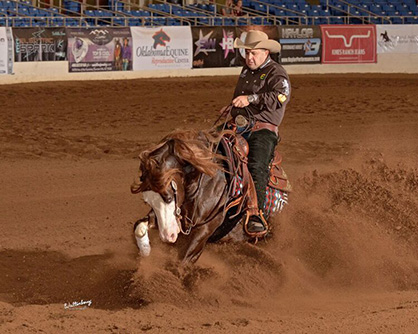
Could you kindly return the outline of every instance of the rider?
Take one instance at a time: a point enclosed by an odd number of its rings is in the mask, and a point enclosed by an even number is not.
[[[269,174],[269,163],[273,157],[276,144],[280,141],[278,127],[282,121],[286,106],[290,98],[290,84],[288,75],[284,68],[270,58],[270,54],[279,53],[282,47],[277,41],[269,39],[266,33],[260,31],[250,30],[246,35],[244,43],[237,37],[234,42],[234,48],[245,49],[245,64],[242,70],[234,93],[234,97],[232,102],[233,108],[230,115],[238,122],[237,116],[243,120],[242,115],[249,123],[248,127],[252,127],[250,135],[247,139],[249,145],[248,168],[252,176],[256,190],[259,215],[250,217],[247,226],[247,231],[251,233],[266,233],[267,227],[263,215],[263,211]]]

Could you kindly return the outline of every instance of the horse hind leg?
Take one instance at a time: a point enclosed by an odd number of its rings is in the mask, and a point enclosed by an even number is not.
[[[140,254],[141,256],[146,257],[150,255],[151,249],[150,242],[148,234],[149,222],[149,217],[147,216],[137,221],[134,225],[134,234],[138,248],[139,248]]]

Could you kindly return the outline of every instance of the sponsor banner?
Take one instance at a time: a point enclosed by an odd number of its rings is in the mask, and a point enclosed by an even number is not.
[[[376,46],[377,46],[376,37],[376,29],[375,25],[321,25],[323,47],[322,50],[322,63],[326,64],[351,63],[376,63],[377,59]]]
[[[234,66],[233,60],[235,59],[236,48],[234,50],[233,43],[236,36],[236,31],[235,27],[205,27],[201,28],[197,27],[192,27],[193,45],[193,68],[225,67]]]
[[[192,68],[193,56],[192,37],[191,28],[186,26],[166,26],[162,27],[131,27],[133,39],[134,56],[133,57],[133,70],[139,70],[168,69],[188,69]]]
[[[66,54],[67,40],[65,28],[48,28],[36,27],[34,28],[13,28],[14,45],[15,53],[15,61],[18,62],[45,61],[63,61],[67,59]]]
[[[115,28],[108,27],[104,28],[67,28],[68,42],[68,50],[69,72],[88,72],[111,71],[125,71],[132,70],[132,39],[129,28]]]
[[[376,25],[377,29],[377,53],[418,53],[418,25]]]
[[[0,74],[13,74],[13,46],[12,29],[8,27],[0,27]]]
[[[236,33],[237,35],[244,43],[246,35],[249,30],[257,30],[265,32],[269,38],[274,40],[279,41],[279,34],[277,26],[261,26],[255,25],[257,26],[241,26],[236,28]],[[234,61],[234,66],[243,66],[245,63],[245,49],[238,49],[238,52],[236,52],[236,57]],[[279,54],[271,54],[271,58],[279,63]]]
[[[279,41],[281,45],[281,60],[282,64],[305,64],[320,63],[321,61],[322,48],[321,41],[321,31],[319,26],[310,26],[306,25],[298,26],[284,25],[278,27],[279,33]]]

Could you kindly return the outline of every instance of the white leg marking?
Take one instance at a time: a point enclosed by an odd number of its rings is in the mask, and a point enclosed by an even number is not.
[[[148,223],[144,222],[142,222],[136,227],[135,232],[135,236],[136,240],[140,253],[140,255],[145,257],[150,255],[151,249],[148,233]]]

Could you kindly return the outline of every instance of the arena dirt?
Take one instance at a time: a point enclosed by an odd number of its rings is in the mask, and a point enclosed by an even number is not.
[[[416,97],[417,77],[406,75],[319,75],[292,77],[293,95],[280,131],[282,138],[279,148],[284,157],[284,166],[294,187],[288,208],[274,219],[273,237],[257,244],[211,244],[194,267],[178,268],[176,246],[161,245],[155,232],[151,234],[152,256],[139,260],[132,233],[133,223],[148,211],[139,196],[131,195],[129,189],[138,167],[137,153],[175,129],[203,129],[211,126],[219,109],[230,101],[237,77],[225,77],[114,81],[56,82],[2,86],[0,93],[0,172],[0,333],[7,333],[325,333],[416,333],[418,326],[418,168],[418,101]],[[67,306],[84,301],[80,307]]]

